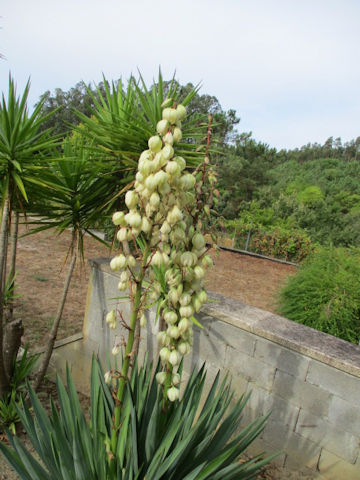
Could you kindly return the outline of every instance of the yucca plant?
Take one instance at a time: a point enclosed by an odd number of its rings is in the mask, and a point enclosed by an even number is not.
[[[115,455],[109,449],[115,403],[113,389],[105,384],[101,364],[93,357],[91,381],[90,421],[86,421],[86,412],[82,411],[76,390],[68,368],[67,373],[67,390],[58,376],[57,387],[60,408],[56,408],[55,403],[51,399],[51,416],[44,409],[34,391],[29,387],[30,395],[34,416],[24,402],[18,413],[41,463],[28,452],[18,438],[8,432],[11,447],[1,444],[0,449],[21,479],[30,480],[61,479],[116,480],[206,480],[253,479],[271,459],[258,456],[249,461],[237,461],[246,449],[263,430],[266,418],[260,418],[241,429],[240,421],[248,396],[241,396],[236,402],[226,380],[220,382],[218,373],[207,396],[202,397],[206,374],[205,367],[193,371],[185,387],[181,400],[171,403],[164,410],[162,393],[152,373],[152,365],[147,363],[141,367],[135,364],[124,395],[120,429]]]
[[[155,130],[157,123],[162,117],[162,104],[166,98],[171,98],[175,103],[179,101],[180,89],[179,84],[174,80],[164,83],[160,69],[157,81],[149,90],[141,74],[138,81],[132,75],[126,86],[121,82],[111,84],[104,78],[104,94],[97,88],[97,97],[88,89],[88,93],[92,99],[94,106],[91,110],[91,116],[88,117],[80,112],[75,112],[81,122],[76,132],[92,141],[90,149],[105,160],[104,171],[108,174],[110,199],[120,195],[122,189],[134,181],[140,153],[147,148],[148,140]],[[184,120],[182,127],[183,137],[178,146],[178,154],[186,156],[188,165],[194,167],[198,165],[204,155],[205,145],[201,146],[201,139],[206,138],[207,130],[206,117],[204,122],[196,116]],[[180,102],[186,106],[196,94],[200,87],[195,87]]]
[[[104,206],[108,188],[102,177],[99,165],[91,155],[90,150],[86,149],[81,141],[77,140],[65,139],[62,146],[62,151],[43,174],[41,179],[43,186],[38,188],[36,201],[32,206],[37,215],[37,219],[26,223],[30,225],[40,225],[31,230],[29,234],[55,228],[59,235],[71,229],[72,236],[69,245],[70,263],[58,309],[51,330],[35,385],[36,390],[40,385],[46,372],[55,342],[72,276],[78,258],[84,262],[84,235],[88,234],[100,241],[103,241],[94,234],[91,229],[95,219],[104,213]]]
[[[16,425],[20,420],[16,406],[18,405],[22,396],[27,393],[26,382],[33,371],[39,355],[30,356],[28,353],[28,346],[26,346],[19,359],[15,358],[13,360],[13,374],[11,380],[10,392],[2,399],[0,399],[0,431],[4,431],[5,428],[9,428],[15,435],[16,432]]]
[[[15,84],[10,74],[8,96],[2,95],[2,100],[0,104],[0,170],[2,206],[0,238],[0,398],[5,397],[9,391],[12,372],[6,369],[5,355],[13,357],[18,351],[6,352],[3,345],[7,344],[18,345],[20,340],[18,324],[14,324],[14,330],[10,328],[13,322],[10,322],[5,334],[13,337],[18,336],[17,342],[13,338],[9,342],[5,339],[4,294],[5,279],[8,274],[15,276],[16,243],[17,234],[14,237],[14,244],[12,248],[10,273],[6,268],[9,239],[9,227],[14,212],[25,211],[28,200],[28,188],[33,182],[38,172],[42,167],[50,151],[55,147],[57,139],[49,136],[49,131],[39,133],[39,129],[49,116],[42,116],[41,111],[43,103],[42,100],[30,115],[26,106],[30,84],[28,81],[21,97],[17,97]]]

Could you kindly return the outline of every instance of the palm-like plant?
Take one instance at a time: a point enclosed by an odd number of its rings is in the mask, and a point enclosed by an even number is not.
[[[162,392],[152,375],[152,366],[147,364],[139,369],[136,363],[129,380],[123,402],[121,423],[115,456],[109,448],[115,403],[112,389],[104,381],[101,365],[93,358],[91,385],[91,421],[87,423],[68,369],[67,374],[67,391],[58,377],[57,382],[60,410],[51,402],[52,411],[50,419],[31,387],[30,394],[34,416],[25,404],[19,412],[21,420],[35,449],[42,461],[43,466],[26,450],[18,438],[7,432],[12,448],[0,443],[0,449],[22,480],[60,479],[117,480],[235,480],[253,479],[274,456],[263,459],[260,455],[247,462],[237,462],[238,458],[263,430],[267,418],[259,418],[240,430],[241,415],[248,397],[244,396],[234,402],[230,387],[225,380],[220,384],[218,374],[206,398],[201,398],[206,376],[204,366],[198,371],[194,371],[186,385],[182,399],[164,406]]]
[[[34,181],[35,171],[38,171],[49,152],[56,144],[56,137],[50,137],[48,131],[39,133],[40,126],[45,122],[48,117],[41,114],[42,102],[41,100],[31,115],[27,111],[27,101],[30,85],[28,81],[21,97],[17,97],[15,84],[11,76],[9,76],[9,88],[7,100],[3,94],[0,109],[0,170],[2,205],[2,211],[0,235],[0,398],[4,397],[9,389],[11,374],[5,367],[4,355],[13,357],[17,352],[6,348],[6,343],[16,345],[20,342],[3,342],[4,332],[4,289],[6,274],[6,264],[8,245],[9,227],[13,211],[25,211],[28,200],[28,186]],[[14,276],[15,272],[16,244],[16,235],[13,249],[10,275]],[[11,328],[6,328],[7,335],[12,336],[13,332]]]
[[[80,112],[76,112],[82,124],[77,128],[77,132],[91,140],[91,149],[103,158],[106,163],[105,171],[109,172],[109,199],[118,197],[120,191],[134,180],[139,156],[143,150],[147,148],[148,139],[156,130],[156,124],[162,117],[162,105],[166,98],[171,98],[177,101],[180,94],[179,84],[173,79],[164,86],[162,75],[160,70],[157,83],[149,90],[140,74],[139,82],[132,76],[125,89],[121,80],[110,87],[108,81],[104,78],[105,95],[97,89],[98,98],[89,90],[88,92],[94,105],[90,112],[92,116],[88,117]],[[177,148],[178,154],[186,157],[188,166],[197,166],[204,156],[205,147],[201,148],[200,139],[207,138],[207,123],[200,122],[199,117],[189,117],[182,126],[183,137]],[[198,86],[190,91],[181,102],[185,107],[197,93]]]
[[[107,185],[102,177],[99,164],[92,158],[89,150],[84,148],[83,143],[66,139],[63,143],[63,151],[58,157],[41,176],[42,187],[39,185],[37,198],[32,207],[39,217],[36,221],[28,222],[29,225],[40,224],[37,228],[32,229],[29,233],[34,233],[48,229],[55,228],[59,234],[63,233],[67,230],[71,230],[72,235],[68,250],[71,255],[70,264],[58,310],[51,329],[46,349],[35,385],[37,390],[46,372],[56,338],[73,272],[78,256],[83,262],[84,258],[84,235],[89,234],[101,240],[91,232],[91,228],[96,218],[105,213],[103,205],[107,196]]]

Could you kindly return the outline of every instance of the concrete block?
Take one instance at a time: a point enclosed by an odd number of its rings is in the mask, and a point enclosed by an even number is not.
[[[267,364],[256,358],[249,356],[229,346],[226,349],[225,366],[232,375],[242,376],[259,386],[267,390],[271,390],[273,384],[275,373],[275,367]]]
[[[204,326],[204,329],[199,329],[198,327],[194,327],[194,331],[193,344],[192,349],[193,355],[197,356],[201,362],[206,361],[206,364],[211,364],[218,369],[222,368],[225,362],[225,358],[226,344],[223,342],[219,342],[215,337],[210,335],[207,329],[207,324],[211,322],[210,316],[205,321],[201,320]]]
[[[306,377],[306,381],[319,386],[323,389],[326,390],[355,405],[359,404],[360,392],[360,378],[354,376],[330,366],[324,364],[315,360],[310,360],[309,369]]]
[[[215,341],[223,343],[241,352],[245,353],[250,356],[253,356],[257,336],[253,334],[241,329],[234,326],[230,324],[214,318],[213,322],[211,323],[209,332],[210,336],[214,337]]]
[[[321,447],[315,443],[298,435],[292,431],[285,425],[269,421],[262,436],[262,440],[263,440],[271,444],[274,451],[282,451],[288,455],[285,464],[287,463],[289,468],[293,469],[301,465],[306,467],[315,469],[320,455]]]
[[[294,376],[277,370],[275,376],[273,388],[273,392],[294,405],[296,405],[315,415],[325,416],[328,414],[329,402],[332,396],[331,394],[317,386],[298,379]]]
[[[296,426],[295,432],[303,438],[314,442],[324,448],[337,455],[347,462],[354,463],[359,453],[359,438],[346,431],[342,430],[316,415],[312,415],[305,411],[301,410]]]
[[[255,347],[254,356],[264,362],[275,366],[277,369],[290,374],[304,380],[310,363],[310,359],[301,354],[288,349],[287,348],[268,340],[257,337]]]
[[[275,451],[272,444],[258,437],[255,441],[250,444],[246,451],[246,457],[253,457],[261,454],[265,458],[271,455],[278,453],[278,455],[274,459],[266,470],[274,470],[274,466],[280,467],[280,468],[284,466],[286,455],[285,453]],[[278,476],[273,478],[279,478]]]
[[[360,476],[360,466],[351,464],[345,461],[333,453],[329,451],[324,448],[321,452],[318,467],[320,474],[324,476],[328,480],[359,480]]]
[[[299,415],[300,409],[299,407],[283,399],[277,395],[270,393],[268,399],[267,407],[270,414],[269,421],[273,423],[277,423],[286,426],[291,433],[294,429]]]
[[[334,395],[330,402],[329,409],[329,413],[328,417],[330,422],[338,426],[342,429],[360,437],[360,396],[356,406]]]

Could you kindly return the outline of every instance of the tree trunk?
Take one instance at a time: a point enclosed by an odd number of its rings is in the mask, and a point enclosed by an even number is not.
[[[65,304],[67,295],[71,280],[77,257],[76,249],[74,249],[71,262],[67,276],[65,282],[62,296],[61,301],[59,305],[56,317],[54,320],[49,336],[49,339],[44,352],[40,369],[36,377],[34,389],[36,392],[39,388],[47,371],[48,367],[55,343],[60,322]]]
[[[15,278],[14,278],[16,271],[16,264],[17,244],[18,236],[19,216],[19,212],[15,212],[15,218],[13,224],[13,228],[10,245],[11,246],[10,261],[10,268],[9,273],[14,279],[14,288],[15,286]],[[11,322],[13,319],[13,314],[14,306],[13,299],[11,299],[9,307],[9,321]]]
[[[11,379],[13,374],[14,368],[14,362],[18,353],[21,343],[21,338],[24,332],[24,330],[21,319],[16,319],[6,324],[4,328],[3,347],[4,365],[6,374],[9,379]]]
[[[9,209],[9,193],[7,193],[2,214],[0,234],[0,399],[5,397],[9,390],[10,386],[10,380],[6,373],[3,347],[4,327],[4,273],[7,256],[7,241],[8,231]]]

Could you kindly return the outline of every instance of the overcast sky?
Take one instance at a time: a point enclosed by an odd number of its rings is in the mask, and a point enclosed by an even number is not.
[[[31,105],[47,90],[53,91],[57,87],[67,90],[81,80],[99,82],[103,74],[109,79],[127,78],[139,68],[149,85],[156,76],[160,64],[165,78],[170,78],[175,70],[177,79],[182,83],[202,81],[201,93],[215,95],[225,110],[233,108],[241,118],[239,131],[252,131],[255,138],[278,148],[299,147],[309,142],[324,142],[330,135],[347,141],[360,135],[360,0],[179,0],[175,1],[131,0],[2,0],[0,7],[0,51],[6,58],[0,61],[0,89],[7,93],[8,71],[12,73],[20,91],[31,76]]]

